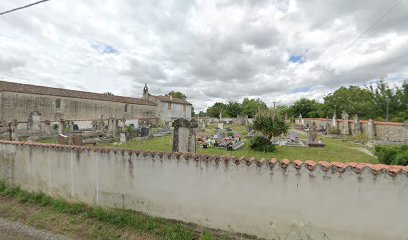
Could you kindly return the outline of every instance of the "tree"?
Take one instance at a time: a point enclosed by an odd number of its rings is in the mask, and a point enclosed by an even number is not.
[[[285,117],[276,109],[270,109],[268,110],[263,110],[258,112],[254,118],[253,127],[255,130],[260,132],[270,140],[274,137],[277,137],[283,134],[286,134],[289,128],[288,124],[285,121]]]
[[[258,98],[259,99],[252,99],[244,98],[242,104],[242,113],[247,115],[251,118],[255,116],[258,111],[261,111],[267,109],[267,105],[262,101]]]
[[[234,102],[230,101],[226,106],[225,109],[225,113],[230,117],[237,117],[237,115],[241,114],[242,110],[242,105],[240,103],[236,102]]]
[[[298,117],[301,113],[303,117],[312,117],[310,118],[317,117],[323,117],[320,115],[323,115],[322,104],[316,101],[317,100],[312,100],[304,98],[302,98],[293,103],[293,105],[289,107],[288,111],[289,115],[293,117]]]
[[[216,102],[215,104],[207,109],[207,115],[211,117],[218,118],[220,114],[220,112],[224,112],[226,108],[226,104],[220,102]]]
[[[384,81],[379,81],[375,86],[371,86],[368,88],[371,94],[371,99],[374,106],[375,112],[372,114],[376,117],[380,117],[385,118],[387,105],[387,99],[389,102],[389,112],[392,117],[401,116],[401,119],[396,120],[404,120],[408,119],[406,114],[407,108],[408,103],[407,102],[408,86],[407,81],[404,82],[401,88],[396,87],[395,90],[391,89]]]
[[[186,100],[187,98],[187,97],[184,93],[177,91],[178,92],[172,91],[167,95],[174,97],[173,98],[183,99],[181,100]]]
[[[102,94],[110,96],[114,96],[114,94],[110,92],[105,92]]]

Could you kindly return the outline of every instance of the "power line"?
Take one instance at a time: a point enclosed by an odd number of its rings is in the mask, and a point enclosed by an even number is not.
[[[396,8],[402,1],[403,0],[396,0],[391,8],[389,8],[387,12],[384,14],[371,25],[355,39],[348,45],[341,50],[339,54],[335,55],[335,57],[327,64],[329,65],[332,63],[347,50],[355,45],[356,42],[360,40],[363,36],[369,32],[380,22]]]
[[[9,13],[20,10],[26,8],[39,4],[45,2],[50,1],[48,0],[42,0],[40,1],[39,1],[26,5],[19,7],[9,10],[2,12],[0,12],[0,16]]]
[[[328,67],[338,58],[342,55],[350,48],[354,46],[356,42],[362,38],[362,37],[373,29],[374,29],[377,24],[379,23],[395,9],[402,1],[403,0],[396,0],[392,6],[378,19],[372,24],[363,32],[355,39],[348,45],[343,48],[340,52],[341,53],[336,54],[332,60],[325,66]],[[315,75],[313,78],[318,77],[323,73],[323,70],[320,70],[320,72],[316,74]]]

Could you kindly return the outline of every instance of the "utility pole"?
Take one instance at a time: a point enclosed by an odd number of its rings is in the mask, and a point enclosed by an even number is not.
[[[274,105],[278,102],[273,101],[275,102],[271,102],[273,103],[273,108],[277,107]]]
[[[386,121],[389,122],[390,121],[389,110],[389,106],[390,100],[388,96],[386,99]]]

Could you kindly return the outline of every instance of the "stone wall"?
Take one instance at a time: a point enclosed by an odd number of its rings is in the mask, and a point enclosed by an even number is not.
[[[126,103],[96,100],[76,98],[62,97],[10,92],[1,92],[1,103],[0,107],[1,121],[5,122],[10,121],[15,119],[19,122],[26,122],[31,112],[39,112],[41,120],[58,121],[60,118],[68,120],[87,120],[100,119],[102,114],[105,120],[111,116],[116,116],[116,118],[134,119],[139,118],[153,118],[156,114],[157,106],[149,105],[126,104]],[[60,108],[56,108],[56,102],[58,99],[61,101]],[[125,112],[125,105],[127,105],[127,112]]]
[[[196,223],[204,226],[252,234],[271,239],[278,232],[282,238],[298,231],[310,231],[313,239],[323,239],[322,232],[332,239],[406,239],[408,235],[407,217],[408,213],[408,167],[361,164],[349,164],[306,161],[288,161],[241,159],[190,154],[150,152],[54,145],[37,144],[4,141],[0,143],[0,179],[29,190],[40,190],[51,195],[98,205],[131,209],[162,217]]]
[[[386,140],[390,141],[408,143],[408,123],[382,122],[374,121],[374,134],[375,132],[374,138],[382,140]],[[316,118],[304,118],[304,122],[310,126],[314,122],[318,127],[323,126],[328,122],[331,127],[332,123],[332,119]],[[368,121],[360,120],[362,133],[368,135]],[[347,124],[348,124],[350,131],[351,136],[354,132],[354,124],[353,120],[348,120]],[[342,129],[345,122],[338,118],[337,123],[338,129]]]
[[[157,102],[160,112],[161,119],[162,119],[166,122],[171,122],[176,119],[181,118],[191,119],[191,111],[192,113],[191,105],[179,104],[175,103],[171,103],[171,109],[169,109],[169,102],[165,102],[157,101]]]

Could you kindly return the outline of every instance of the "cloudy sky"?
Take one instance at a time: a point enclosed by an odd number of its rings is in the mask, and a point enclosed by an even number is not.
[[[283,104],[289,104],[302,97],[319,99],[340,86],[369,84],[383,78],[393,85],[401,84],[402,80],[408,77],[408,0],[306,0],[269,1],[265,0],[152,0],[146,1],[124,0],[51,0],[23,10],[0,16],[0,79],[10,81],[96,92],[111,92],[117,95],[140,97],[144,83],[148,83],[151,94],[165,94],[172,90],[184,92],[197,110],[202,110],[217,101],[241,100],[245,97],[255,98],[259,97],[271,106],[273,101]],[[33,2],[35,0],[0,0],[0,12]]]

